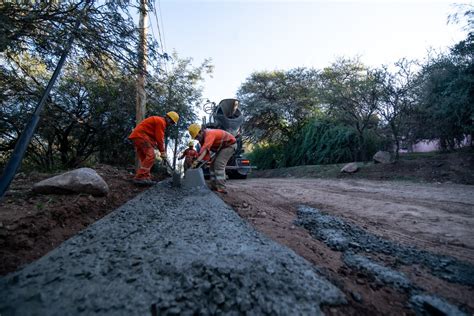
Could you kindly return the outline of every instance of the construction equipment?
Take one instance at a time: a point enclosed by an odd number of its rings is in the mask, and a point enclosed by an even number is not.
[[[239,101],[236,99],[222,99],[217,106],[215,102],[207,101],[203,107],[205,113],[209,114],[209,117],[203,117],[203,121],[202,128],[221,129],[231,133],[237,139],[237,147],[235,153],[229,160],[226,167],[226,173],[230,178],[237,179],[245,179],[254,167],[251,165],[249,160],[243,157],[244,150],[242,140],[241,129],[244,119],[239,107]],[[207,178],[209,174],[209,170],[206,164],[203,168],[205,178]]]

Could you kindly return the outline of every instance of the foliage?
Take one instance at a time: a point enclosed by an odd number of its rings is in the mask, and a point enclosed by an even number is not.
[[[52,169],[59,165],[66,168],[76,167],[89,159],[112,164],[125,164],[133,162],[133,150],[127,138],[135,124],[135,80],[122,69],[117,66],[105,76],[84,64],[77,64],[72,62],[67,64],[60,78],[57,88],[53,90],[48,101],[38,129],[27,153],[27,162],[45,169]],[[175,55],[175,61],[180,67],[174,67],[167,73],[161,76],[157,73],[150,77],[149,115],[163,115],[170,110],[176,110],[181,116],[179,129],[182,133],[186,128],[188,123],[196,119],[195,106],[200,103],[201,89],[198,84],[202,79],[203,71],[212,69],[207,61],[197,68],[192,67],[189,60],[181,60]],[[44,69],[40,61],[19,57],[18,62],[22,76],[16,76],[15,67],[4,73],[10,84],[3,90],[0,114],[0,121],[6,127],[1,129],[0,145],[2,150],[7,151],[11,150],[43,87],[43,81],[47,79],[47,73],[38,74],[38,69]],[[18,89],[29,87],[22,93]]]
[[[466,40],[459,43],[452,48],[448,54],[441,54],[431,59],[424,65],[417,78],[417,93],[419,100],[417,106],[413,109],[414,117],[413,131],[415,139],[440,139],[442,149],[454,149],[466,136],[474,134],[474,41],[474,37],[471,33]]]
[[[372,69],[365,66],[358,60],[343,59],[339,59],[329,67],[324,69],[321,75],[322,84],[321,97],[325,105],[327,115],[337,121],[352,127],[357,133],[359,148],[357,158],[364,161],[368,159],[367,149],[364,147],[366,143],[364,138],[366,130],[377,128],[378,122],[378,118],[376,112],[380,105],[382,97],[382,79],[383,75],[380,69]]]
[[[288,137],[292,129],[298,125],[313,113],[318,110],[318,102],[316,94],[317,90],[317,71],[312,69],[300,68],[287,71],[257,72],[252,74],[241,86],[237,94],[246,117],[246,121],[243,127],[245,131],[247,139],[254,141],[276,141]]]
[[[252,164],[256,166],[260,169],[270,169],[282,167],[284,166],[280,163],[283,161],[282,155],[283,157],[283,151],[281,146],[276,145],[272,144],[273,145],[256,145],[253,149],[248,155],[248,157],[252,162]]]
[[[279,145],[258,146],[253,150],[249,156],[253,163],[261,169],[266,169],[278,167],[288,167],[300,165],[331,164],[355,161],[360,146],[359,139],[356,131],[351,127],[336,123],[327,118],[319,117],[314,117],[306,122],[303,126],[290,137],[289,141]],[[367,142],[364,147],[367,148],[369,155],[373,155],[382,145],[382,139],[370,131],[366,131],[363,139]]]
[[[376,111],[383,123],[381,133],[388,131],[386,138],[393,142],[395,146],[396,159],[398,157],[400,146],[400,142],[410,134],[410,129],[409,127],[411,110],[417,101],[417,97],[414,92],[416,74],[414,69],[417,64],[413,61],[402,59],[395,63],[395,71],[391,72],[386,66],[382,67],[381,72],[381,76],[382,98]]]
[[[88,64],[98,71],[107,72],[110,65],[108,61],[112,60],[133,73],[136,68],[136,46],[138,34],[131,15],[131,10],[136,8],[133,1],[128,0],[99,2],[88,0],[67,1],[3,1],[0,5],[0,50],[7,59],[15,55],[27,52],[31,55],[43,59],[48,69],[52,69],[65,46],[66,42],[73,33],[75,37],[71,53],[77,60],[88,59]],[[156,61],[160,56],[157,52],[155,42],[149,38],[149,62]],[[74,27],[77,20],[81,21],[79,29],[75,32]]]
[[[202,88],[200,85],[203,80],[205,75],[212,73],[213,67],[210,60],[204,60],[198,67],[193,66],[191,58],[180,59],[175,51],[171,56],[169,65],[170,69],[160,74],[156,74],[148,78],[149,83],[148,108],[149,115],[156,113],[164,114],[169,111],[175,111],[179,113],[180,118],[176,127],[170,130],[169,136],[174,141],[173,156],[173,163],[176,164],[176,157],[181,149],[185,149],[187,142],[183,136],[187,135],[187,127],[192,123],[196,122],[197,118],[196,111],[202,102]]]

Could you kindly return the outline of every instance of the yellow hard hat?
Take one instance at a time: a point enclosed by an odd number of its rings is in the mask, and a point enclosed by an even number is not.
[[[177,121],[178,123],[179,117],[178,113],[174,111],[171,111],[166,114],[176,125]]]
[[[192,138],[195,139],[199,132],[200,132],[201,128],[199,124],[193,123],[188,128],[189,133]]]
[[[194,141],[190,141],[188,144],[189,147],[194,147]]]

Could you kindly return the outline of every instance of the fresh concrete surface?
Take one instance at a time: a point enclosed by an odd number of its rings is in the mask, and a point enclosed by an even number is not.
[[[0,315],[107,315],[236,314],[321,315],[320,304],[340,304],[346,301],[340,290],[321,276],[313,266],[290,250],[275,243],[254,230],[214,194],[206,189],[194,190],[182,190],[171,187],[171,182],[164,182],[151,188],[60,246],[39,260],[14,273],[0,279]]]

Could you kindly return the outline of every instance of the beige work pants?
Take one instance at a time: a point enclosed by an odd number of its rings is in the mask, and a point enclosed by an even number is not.
[[[227,163],[234,153],[236,148],[236,144],[223,148],[217,153],[210,166],[210,173],[211,185],[218,189],[225,189],[225,183],[226,179],[225,168]]]

